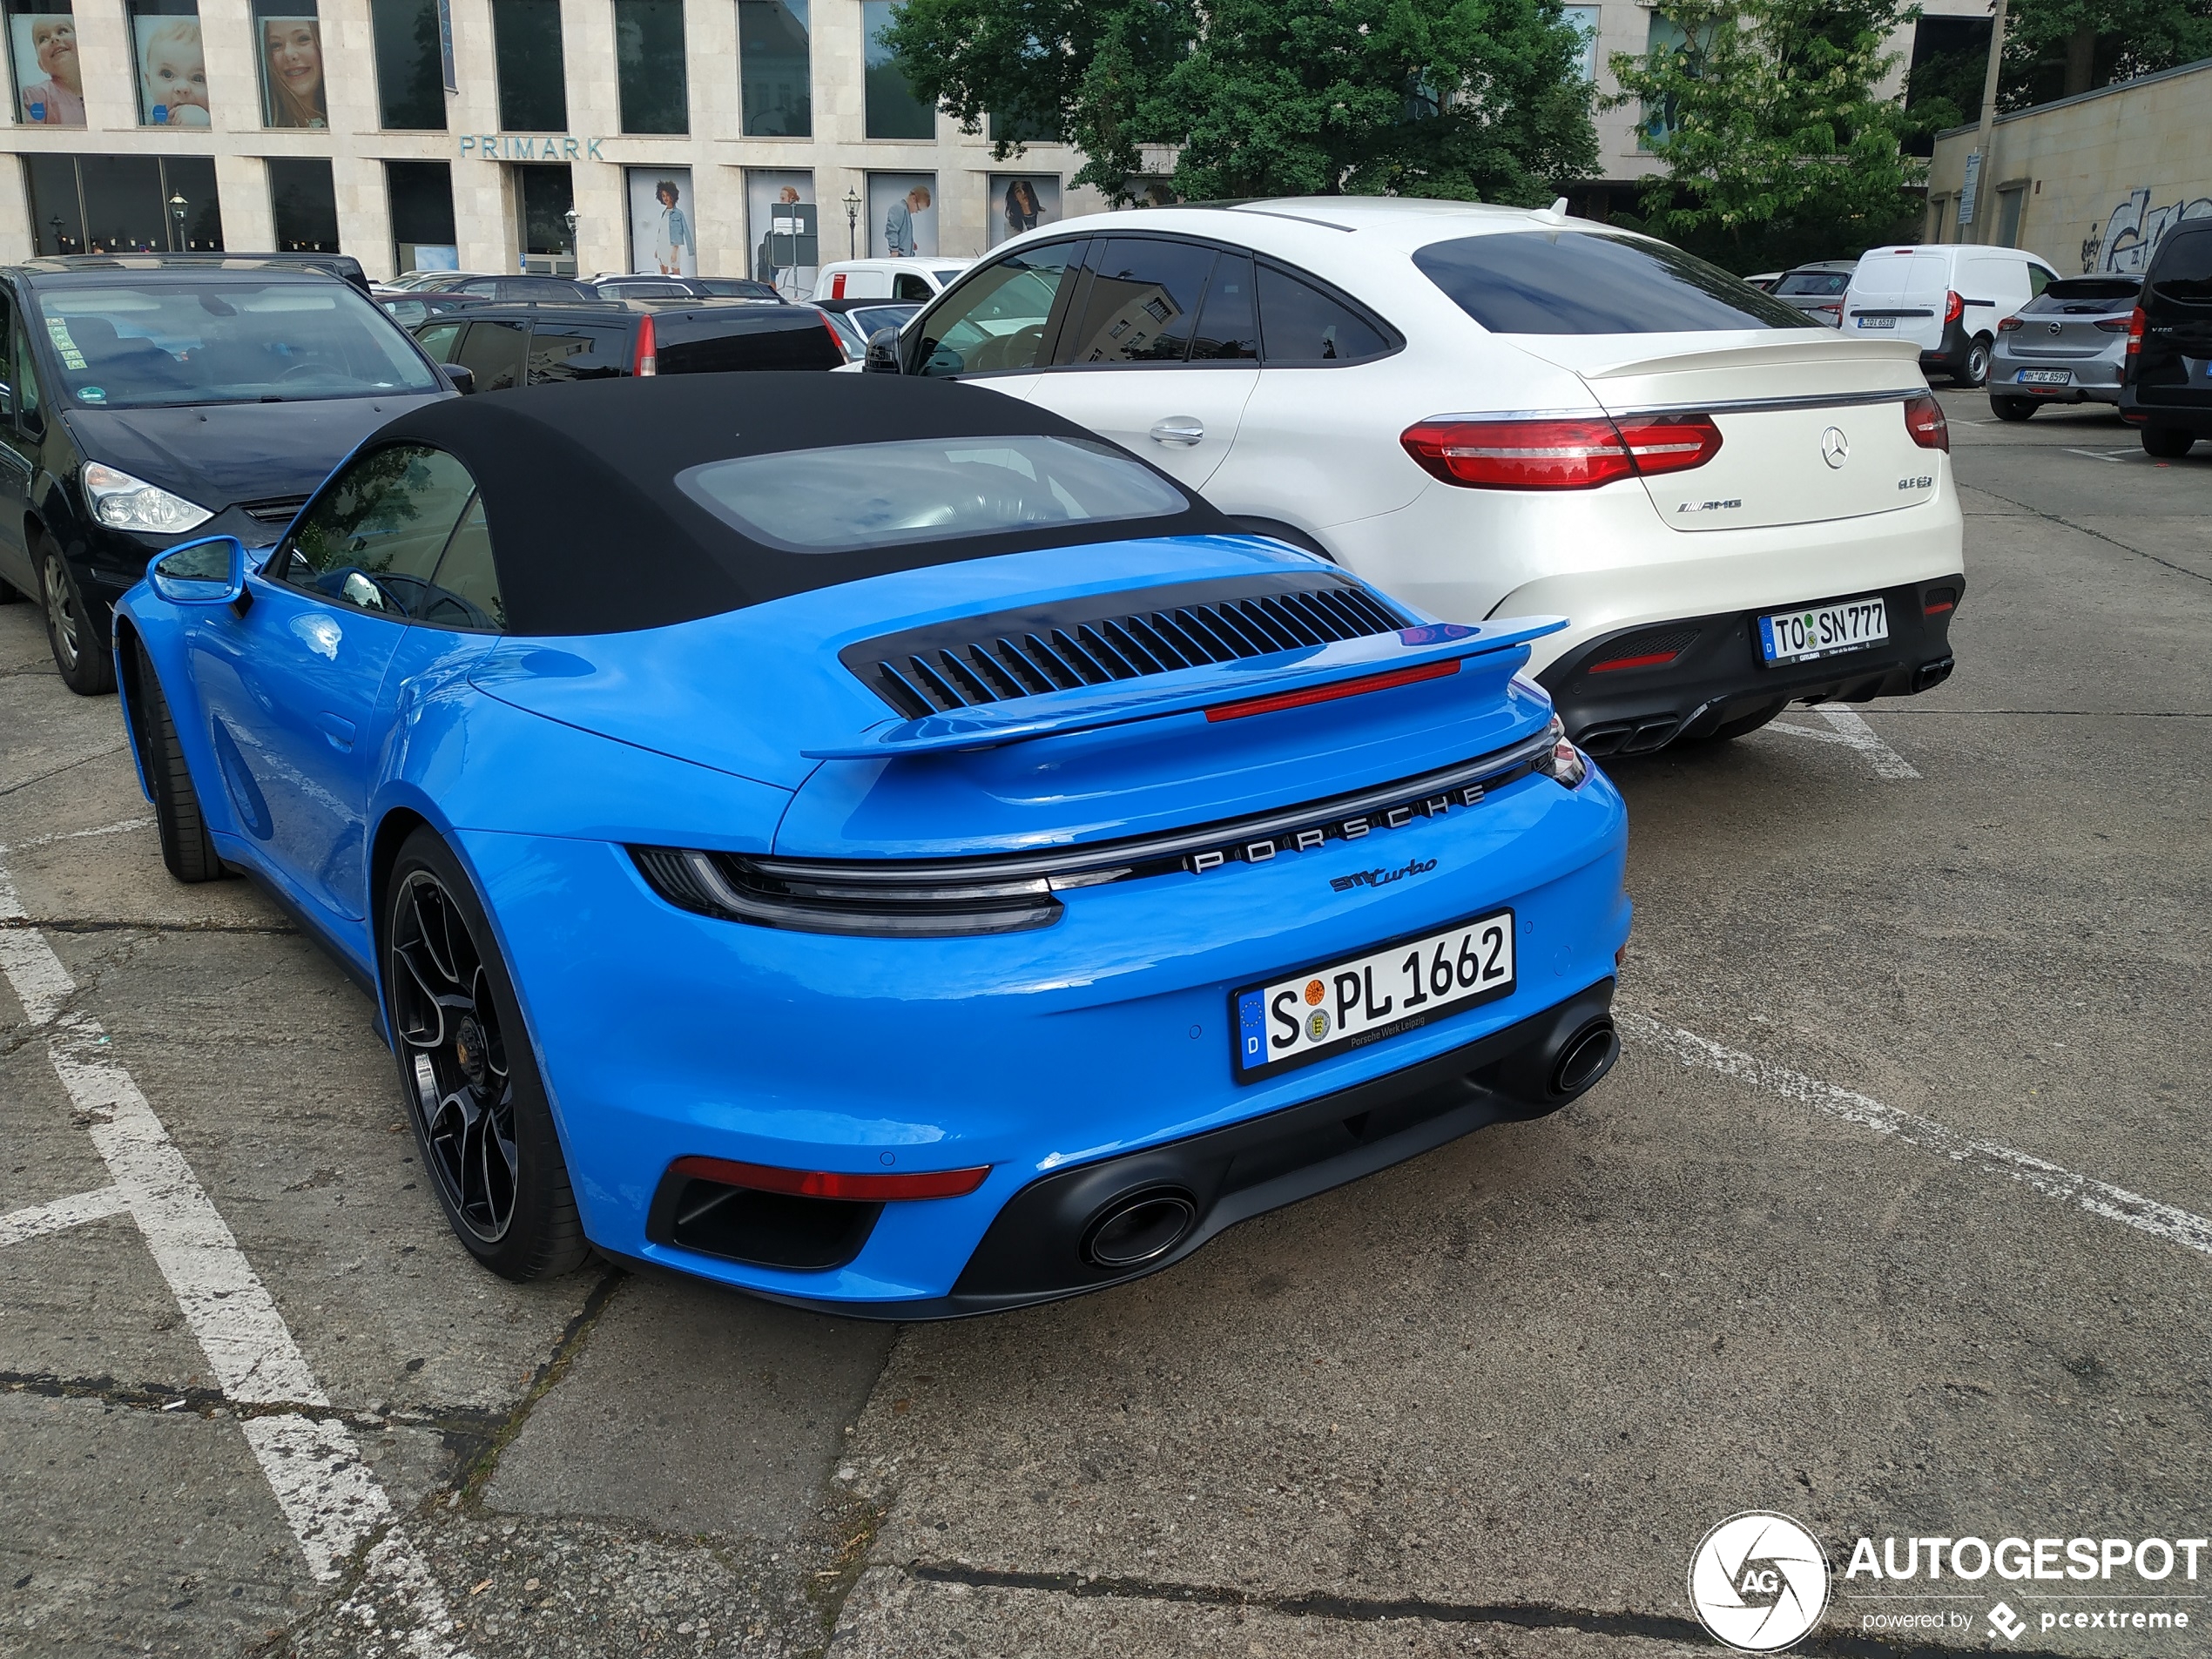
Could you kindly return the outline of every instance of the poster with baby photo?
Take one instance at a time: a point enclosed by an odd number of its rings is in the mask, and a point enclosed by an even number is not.
[[[294,5],[286,12],[260,12],[255,18],[260,50],[265,127],[327,129],[328,119],[323,55],[319,18],[311,7]]]
[[[934,173],[868,173],[867,206],[870,258],[934,257],[939,253],[935,199],[936,179]]]
[[[132,19],[138,84],[141,125],[206,128],[211,125],[200,21],[196,14],[135,14]]]
[[[627,172],[633,272],[653,274],[690,276],[698,275],[690,169],[683,168],[632,168]]]
[[[86,124],[75,17],[66,9],[12,14],[9,17],[10,48],[17,98],[17,119],[27,125],[83,128]]]

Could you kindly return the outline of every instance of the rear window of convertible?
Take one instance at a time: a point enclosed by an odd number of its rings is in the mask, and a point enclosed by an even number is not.
[[[1501,233],[1431,244],[1413,255],[1415,266],[1474,320],[1493,333],[1534,334],[1624,334],[1818,327],[1824,325],[1718,268],[1668,245],[1602,233],[1560,231]]]
[[[1155,518],[1187,510],[1190,502],[1168,482],[1107,446],[1042,435],[899,441],[732,458],[695,466],[676,475],[675,484],[691,500],[752,540],[793,553],[823,554],[996,534],[1031,528]]]

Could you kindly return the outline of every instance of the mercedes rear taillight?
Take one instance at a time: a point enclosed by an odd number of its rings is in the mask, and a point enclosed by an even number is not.
[[[1586,489],[1631,477],[1682,471],[1703,465],[1720,451],[1723,436],[1710,417],[1701,414],[1683,415],[1484,420],[1436,420],[1418,423],[1401,435],[1401,444],[1420,466],[1444,482],[1470,488],[1542,489]]]
[[[658,374],[656,331],[653,316],[647,314],[641,319],[635,343],[631,372],[634,376],[654,376]]]
[[[1940,405],[1932,392],[1924,392],[1906,399],[1903,405],[1904,417],[1909,435],[1916,445],[1924,448],[1949,451],[1947,422]]]
[[[1963,314],[1964,301],[1961,296],[1954,291],[1947,291],[1943,321],[1946,326],[1959,320]]]

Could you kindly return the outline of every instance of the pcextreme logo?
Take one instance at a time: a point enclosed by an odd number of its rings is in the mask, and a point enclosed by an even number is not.
[[[1688,1582],[1689,1600],[1702,1624],[1720,1642],[1742,1652],[1773,1653],[1794,1645],[1817,1625],[1829,1601],[1829,1566],[1821,1545],[1806,1528],[1789,1517],[1768,1512],[1747,1512],[1724,1521],[1707,1534],[1692,1557]]]

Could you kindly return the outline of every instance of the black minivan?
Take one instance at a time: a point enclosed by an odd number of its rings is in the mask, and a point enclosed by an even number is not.
[[[2183,456],[2196,439],[2212,437],[2212,219],[2183,220],[2168,233],[2152,257],[2139,303],[2130,320],[2120,409],[2123,420],[2140,427],[2142,447],[2152,456],[2170,459]]]
[[[159,255],[48,257],[0,269],[0,601],[27,597],[43,604],[51,653],[65,684],[85,696],[113,689],[110,608],[160,550],[188,536],[233,534],[251,547],[275,543],[310,492],[373,430],[417,403],[455,395],[452,380],[354,286],[308,265],[253,257],[167,260]]]
[[[682,300],[595,300],[590,302],[479,307],[418,325],[414,334],[431,358],[469,371],[469,390],[487,392],[581,379],[729,371],[831,369],[843,366],[845,354],[824,314],[810,306],[691,299]]]

